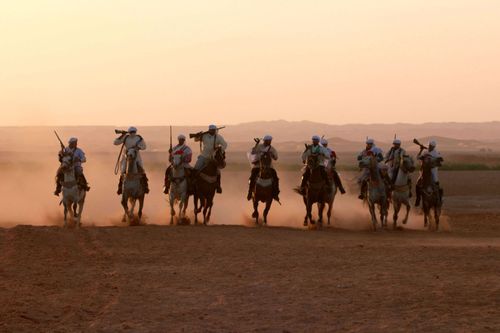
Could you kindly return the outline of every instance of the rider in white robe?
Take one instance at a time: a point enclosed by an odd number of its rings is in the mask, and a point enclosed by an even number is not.
[[[247,197],[248,201],[252,199],[252,192],[259,174],[260,168],[259,164],[262,154],[269,153],[271,156],[271,163],[270,167],[273,179],[273,195],[275,200],[279,201],[279,179],[277,175],[276,170],[273,168],[272,161],[278,159],[278,153],[276,149],[271,144],[273,139],[271,135],[265,135],[263,139],[263,143],[260,143],[260,139],[255,139],[256,145],[252,149],[250,155],[253,156],[251,175],[249,179],[249,187]]]
[[[440,185],[439,180],[438,173],[438,169],[441,165],[444,160],[441,155],[439,151],[436,150],[437,143],[435,140],[431,140],[428,145],[428,149],[424,149],[426,148],[422,146],[417,156],[418,160],[422,160],[428,155],[430,155],[434,161],[435,165],[431,170],[432,177],[432,181],[437,185],[439,189],[440,196],[441,200],[443,195],[443,190]],[[416,201],[415,206],[419,206],[421,199],[422,175],[422,169],[420,175],[420,176],[417,182],[416,187]]]
[[[61,150],[58,155],[59,156],[59,160],[61,163],[63,154],[71,153],[73,157],[73,163],[77,180],[79,187],[87,191],[91,190],[84,175],[83,170],[82,163],[86,163],[86,158],[85,154],[83,150],[77,147],[78,139],[74,137],[69,139],[68,146],[64,148],[64,151]],[[62,184],[64,180],[64,175],[61,169],[59,167],[56,177],[56,189],[54,195],[58,196],[61,192],[62,188]]]
[[[192,160],[192,151],[190,147],[185,144],[186,139],[185,135],[181,134],[178,137],[178,144],[169,151],[169,162],[171,163],[174,155],[182,155],[182,159],[186,174],[186,178],[189,179],[192,167],[190,164]],[[170,183],[171,181],[170,176],[170,172],[172,167],[170,164],[166,171],[165,176],[164,185],[165,183],[164,193],[167,194],[169,193]]]
[[[336,165],[337,157],[336,152],[332,149],[328,147],[328,141],[322,137],[321,141],[321,145],[328,150],[330,157],[328,162],[327,171],[331,172],[333,180],[335,184],[339,190],[341,194],[345,194],[346,192],[344,188],[338,173],[336,169]]]

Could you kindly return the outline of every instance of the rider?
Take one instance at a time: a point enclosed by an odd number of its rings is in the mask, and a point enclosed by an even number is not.
[[[63,154],[68,153],[72,154],[73,159],[73,163],[75,171],[75,175],[77,179],[78,186],[86,191],[91,190],[83,173],[82,163],[86,163],[86,158],[85,154],[82,149],[77,147],[78,141],[77,137],[73,137],[69,139],[68,146],[59,152],[59,160],[61,163]],[[57,172],[56,179],[56,189],[54,193],[58,197],[61,192],[62,186],[64,179],[64,175],[60,167]]]
[[[332,149],[328,147],[328,141],[322,137],[321,141],[321,145],[329,151],[330,155],[329,166],[329,170],[331,170],[334,182],[341,194],[345,194],[346,192],[344,188],[338,173],[335,169],[337,156],[335,151]]]
[[[438,169],[441,165],[444,160],[441,155],[436,149],[437,143],[435,140],[431,140],[428,144],[428,149],[424,153],[425,147],[421,146],[420,150],[417,156],[418,159],[422,161],[426,156],[429,156],[436,161],[436,165],[431,170],[432,177],[432,181],[437,185],[439,189],[440,198],[442,201],[443,190],[440,186],[438,175]],[[415,207],[420,205],[421,198],[422,176],[422,170],[421,170],[419,179],[417,180],[416,189],[416,200]]]
[[[366,145],[365,149],[358,154],[357,160],[360,161],[365,157],[369,155],[373,155],[379,163],[383,161],[384,158],[382,149],[381,149],[375,145],[375,141],[371,138],[367,138]],[[362,174],[358,181],[361,184],[360,189],[360,193],[358,198],[362,200],[365,198],[367,189],[369,174],[368,170],[365,169]]]
[[[262,154],[269,153],[273,161],[278,159],[278,153],[276,149],[271,145],[272,139],[273,139],[271,135],[265,135],[263,139],[263,143],[261,144],[259,139],[255,139],[256,145],[252,149],[251,154],[256,156],[252,166],[251,175],[249,179],[249,188],[247,196],[247,200],[252,200],[252,191],[255,186],[256,180],[259,174],[260,168],[259,164]],[[271,163],[270,168],[273,180],[273,198],[279,202],[279,179],[276,172]]]
[[[122,145],[124,146],[122,158],[121,163],[121,173],[118,186],[117,194],[120,195],[122,194],[122,188],[125,172],[126,174],[127,152],[128,149],[134,148],[137,150],[137,154],[136,161],[139,173],[143,175],[141,179],[141,184],[143,185],[145,193],[149,193],[148,179],[146,175],[140,153],[140,150],[146,150],[146,144],[142,136],[138,135],[136,127],[130,126],[127,132],[123,132],[119,137],[114,140],[114,145]]]
[[[388,173],[391,180],[391,184],[393,185],[395,184],[398,173],[401,163],[402,157],[407,156],[407,152],[401,147],[401,140],[396,138],[393,141],[393,145],[385,157],[385,162],[388,167]],[[411,178],[408,178],[408,183],[410,190],[409,196],[412,197],[411,190]]]
[[[177,136],[178,142],[176,146],[169,150],[169,162],[172,163],[173,157],[175,155],[182,155],[183,164],[186,174],[186,179],[189,179],[190,173],[192,167],[190,163],[192,159],[192,151],[190,147],[185,144],[186,136],[182,134]],[[166,171],[164,183],[165,185],[164,193],[167,194],[169,193],[170,184],[171,180],[170,177],[170,173],[172,166],[170,164]]]
[[[206,165],[207,160],[211,158],[215,151],[216,147],[221,147],[223,153],[227,148],[227,143],[221,135],[217,133],[217,127],[214,125],[209,125],[208,132],[200,132],[195,138],[195,142],[201,142],[203,146],[202,152],[198,157],[194,169],[199,173]],[[216,189],[217,193],[222,193],[221,182],[221,176],[220,169],[217,169],[217,187]]]
[[[314,154],[319,156],[319,165],[321,173],[328,187],[332,185],[326,171],[325,164],[325,160],[330,160],[330,152],[326,148],[319,144],[320,142],[320,137],[315,134],[312,138],[312,145],[308,145],[306,149],[302,155],[302,160],[305,165],[304,171],[302,175],[302,179],[299,191],[301,194],[305,194],[305,188],[310,176],[311,171],[307,163],[309,156]]]

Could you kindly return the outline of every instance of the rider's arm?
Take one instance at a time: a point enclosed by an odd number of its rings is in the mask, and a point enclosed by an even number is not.
[[[125,140],[126,134],[121,134],[119,137],[114,140],[114,145],[119,145],[123,144]]]
[[[80,149],[76,151],[78,152],[77,153],[76,155],[78,159],[79,159],[81,163],[85,163],[86,161],[86,157],[84,152]]]
[[[145,150],[146,148],[146,144],[143,138],[141,136],[140,139],[137,143],[136,145],[139,150]]]
[[[220,145],[224,151],[225,150],[226,150],[228,145],[227,143],[222,136],[218,135],[217,136],[217,145]]]
[[[272,157],[274,160],[278,160],[278,153],[277,151],[273,146],[271,152]]]

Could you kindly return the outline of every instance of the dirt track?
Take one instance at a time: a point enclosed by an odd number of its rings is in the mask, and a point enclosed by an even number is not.
[[[127,330],[133,332],[178,331],[258,331],[289,332],[312,331],[461,332],[498,332],[500,328],[500,260],[499,215],[467,215],[452,217],[453,232],[430,233],[418,231],[356,232],[329,230],[319,232],[277,228],[251,228],[224,226],[202,227],[93,227],[80,230],[66,230],[56,227],[36,227],[20,226],[10,229],[0,229],[0,331],[8,332],[17,331],[108,331]],[[465,226],[476,225],[475,231],[459,231]],[[494,234],[486,230],[492,225],[496,226]]]

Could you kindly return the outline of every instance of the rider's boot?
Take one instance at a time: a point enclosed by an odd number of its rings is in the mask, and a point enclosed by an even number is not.
[[[54,193],[54,195],[59,196],[59,193],[60,195],[62,189],[63,175],[59,170],[56,176],[56,189]]]
[[[346,192],[344,188],[340,178],[336,170],[333,170],[333,179],[335,184],[339,190],[341,194],[345,194]]]
[[[164,186],[164,190],[163,192],[164,194],[168,194],[169,193],[170,183],[170,174],[171,166],[169,166],[166,171],[165,173]]]
[[[366,196],[367,188],[367,182],[365,179],[363,182],[362,180],[361,186],[360,193],[358,197],[359,199],[364,200]]]
[[[222,193],[221,182],[221,175],[219,172],[217,175],[216,190],[216,192],[220,194]]]
[[[122,194],[123,180],[124,176],[122,175],[120,175],[120,177],[118,187],[117,194],[120,195]]]
[[[89,188],[88,183],[86,179],[86,178],[82,172],[79,176],[79,183],[82,189],[84,189],[87,193],[90,189],[90,186]]]

